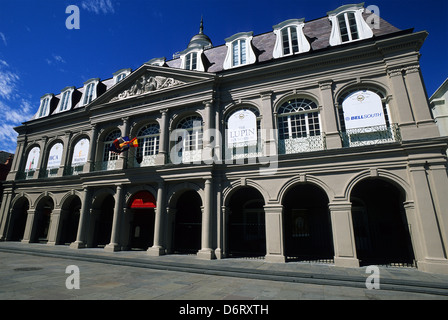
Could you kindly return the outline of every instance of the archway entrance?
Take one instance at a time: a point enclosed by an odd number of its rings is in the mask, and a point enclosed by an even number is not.
[[[414,257],[409,229],[403,204],[404,200],[404,193],[393,184],[381,179],[366,179],[356,184],[351,194],[352,210],[352,215],[357,255],[361,265],[379,264],[394,265],[414,265]]]
[[[201,198],[197,192],[193,190],[189,190],[184,192],[178,199],[176,205],[173,238],[173,253],[189,253],[187,254],[197,253],[201,248],[201,237],[202,215],[202,202]]]
[[[146,250],[153,245],[155,213],[156,203],[155,199],[151,193],[147,191],[140,191],[132,197],[129,203],[129,209],[131,214],[129,218],[130,231],[129,238],[129,247],[132,249]]]
[[[107,194],[102,199],[98,199],[93,207],[95,208],[93,211],[94,229],[92,247],[103,247],[110,242],[112,227],[115,201],[113,196],[111,194]]]
[[[69,245],[76,240],[77,233],[80,216],[81,204],[81,199],[77,196],[73,196],[67,199],[62,207],[61,216],[62,222],[62,227],[58,244]]]
[[[333,260],[334,253],[330,215],[328,205],[329,201],[325,192],[317,186],[310,184],[300,184],[291,188],[286,194],[283,201],[284,223],[285,253],[287,260],[292,261],[310,261],[329,262]]]
[[[31,242],[46,243],[48,242],[48,234],[50,226],[51,219],[51,215],[54,208],[54,203],[51,197],[45,197],[40,201],[36,207],[35,215],[34,219],[34,231],[31,237]]]
[[[239,189],[232,195],[228,205],[230,212],[228,226],[228,255],[231,257],[253,257],[266,255],[266,239],[264,201],[262,194],[256,189],[249,187],[244,187]]]
[[[20,198],[14,205],[11,216],[9,231],[9,235],[8,240],[13,241],[19,241],[23,239],[28,215],[29,205],[29,201],[25,198]]]

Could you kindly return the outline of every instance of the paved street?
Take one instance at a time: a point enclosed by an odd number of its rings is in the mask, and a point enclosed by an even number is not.
[[[281,300],[294,300],[303,299],[312,300],[335,299],[359,299],[364,300],[377,299],[381,300],[400,299],[439,299],[448,300],[448,296],[388,290],[369,290],[365,288],[338,286],[323,284],[299,283],[246,278],[162,270],[158,270],[136,266],[124,266],[102,263],[85,261],[81,259],[38,256],[25,253],[0,252],[0,300],[29,300],[33,299],[48,300],[69,300],[73,299],[88,300],[114,300],[118,299],[131,300]],[[67,289],[66,284],[67,278],[72,277],[73,273],[66,273],[66,267],[75,264],[79,269],[79,289]],[[241,261],[241,265],[246,265],[252,262]],[[68,251],[73,249],[63,249]]]

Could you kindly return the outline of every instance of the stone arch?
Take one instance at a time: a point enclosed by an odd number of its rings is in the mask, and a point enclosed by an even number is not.
[[[128,189],[125,195],[124,199],[125,207],[129,207],[130,201],[135,194],[141,191],[146,191],[150,193],[154,198],[155,199],[157,199],[157,191],[153,186],[149,185],[143,185],[139,186],[134,186]]]
[[[315,102],[319,108],[321,106],[320,99],[315,94],[308,91],[298,90],[296,91],[291,91],[286,93],[282,95],[277,99],[273,105],[274,114],[275,113],[277,113],[279,108],[281,107],[284,102],[285,102],[289,99],[298,98],[305,98]]]
[[[246,186],[255,188],[263,197],[265,204],[269,203],[270,197],[270,196],[268,192],[260,185],[254,181],[250,179],[239,179],[241,180],[236,180],[232,182],[228,186],[224,188],[222,193],[223,201],[223,205],[226,206],[228,205],[232,194],[242,187],[246,187]]]
[[[349,201],[351,193],[356,184],[362,180],[369,178],[378,178],[386,180],[390,182],[400,188],[404,194],[404,201],[411,201],[411,188],[407,181],[395,174],[389,171],[383,169],[379,169],[371,168],[373,169],[363,171],[358,173],[351,178],[348,182],[344,188],[343,197],[348,201]]]
[[[251,101],[241,100],[243,101],[234,102],[229,104],[224,107],[223,118],[224,123],[232,113],[237,110],[242,109],[246,106],[251,107],[257,109],[261,117],[262,115],[262,111],[261,106]]]
[[[201,198],[202,203],[206,202],[205,201],[204,195],[204,189],[199,186],[198,184],[190,182],[185,182],[174,185],[170,188],[167,194],[167,203],[168,207],[172,208],[175,204],[182,192],[188,190],[193,190],[197,192]]]
[[[315,176],[303,174],[292,178],[285,183],[283,185],[280,189],[278,193],[277,199],[279,203],[282,203],[285,195],[287,192],[289,190],[297,184],[304,183],[309,183],[314,185],[322,189],[326,194],[330,202],[334,199],[335,195],[334,190],[323,181]]]
[[[384,96],[384,98],[388,96],[389,95],[391,91],[389,87],[385,84],[381,82],[375,80],[369,79],[364,79],[360,81],[358,81],[354,80],[344,85],[340,88],[334,92],[335,102],[339,102],[338,101],[345,92],[355,89],[372,89],[380,91]]]

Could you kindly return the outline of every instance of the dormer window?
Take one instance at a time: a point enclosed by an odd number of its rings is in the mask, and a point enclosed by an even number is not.
[[[273,56],[275,58],[291,55],[304,52],[308,52],[310,49],[310,45],[303,32],[304,23],[304,19],[290,19],[292,20],[287,20],[277,25],[273,26],[274,32],[276,35],[276,42],[274,47]]]
[[[190,70],[196,70],[197,68],[197,52],[194,52],[187,54],[185,58],[185,69]]]
[[[332,24],[332,30],[329,42],[331,46],[339,45],[345,43],[370,38],[374,35],[369,25],[367,24],[362,15],[364,11],[363,3],[360,4],[352,5],[346,5],[328,13],[328,17]]]
[[[338,20],[341,36],[342,43],[343,42],[351,41],[359,39],[359,37],[356,24],[355,14],[352,12],[346,12],[348,13],[341,14],[338,16]]]
[[[187,70],[205,71],[204,63],[203,63],[202,59],[203,49],[200,47],[194,47],[192,48],[188,48],[182,52],[180,53],[181,63],[181,68]]]
[[[37,118],[48,116],[50,111],[50,103],[53,95],[51,94],[47,94],[41,98],[41,103],[39,109]]]
[[[114,84],[116,84],[122,80],[128,75],[131,73],[131,69],[121,69],[113,74]]]
[[[83,87],[85,88],[84,93],[82,99],[82,104],[85,105],[89,104],[92,101],[97,98],[97,94],[96,90],[99,79],[92,79],[84,83],[85,86]]]
[[[72,95],[75,88],[76,87],[67,87],[62,90],[61,98],[56,112],[61,112],[66,111],[71,109],[72,105]]]
[[[224,69],[228,69],[244,65],[249,64],[255,63],[256,57],[252,47],[251,43],[253,36],[253,32],[248,32],[244,33],[239,33],[229,38],[225,39],[227,48],[228,48],[227,55],[224,62]]]
[[[235,40],[232,44],[232,66],[236,66],[244,64],[246,64],[247,53],[246,52],[246,41],[245,39],[241,39],[239,40]]]

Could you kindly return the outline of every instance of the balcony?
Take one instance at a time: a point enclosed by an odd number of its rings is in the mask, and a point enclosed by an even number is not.
[[[348,129],[344,132],[340,132],[343,147],[353,147],[371,145],[384,144],[388,143],[401,142],[402,140],[400,132],[398,125],[394,124],[390,126],[376,126],[361,128],[352,129]]]
[[[314,151],[325,150],[326,149],[325,136],[321,135],[316,136],[312,136],[300,138],[279,139],[278,144],[279,150],[279,154],[290,154],[308,152]]]

